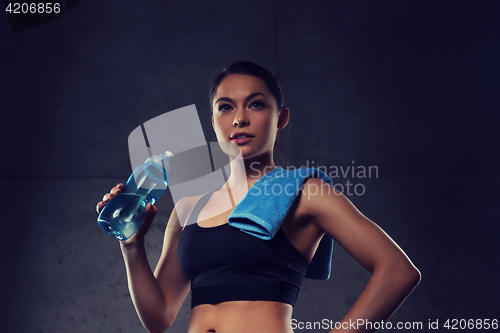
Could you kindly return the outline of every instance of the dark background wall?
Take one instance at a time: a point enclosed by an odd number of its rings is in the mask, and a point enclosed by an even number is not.
[[[124,181],[131,171],[127,142],[129,132],[159,114],[195,103],[208,141],[216,140],[209,121],[208,88],[215,73],[234,60],[250,59],[272,70],[280,79],[292,113],[287,165],[345,166],[378,166],[378,177],[335,179],[340,183],[363,183],[365,194],[348,196],[354,204],[392,236],[422,272],[422,282],[391,320],[427,324],[438,319],[441,329],[446,319],[498,319],[498,233],[499,137],[498,109],[500,43],[499,1],[196,1],[121,1],[80,2],[74,9],[51,22],[13,34],[5,14],[0,14],[1,195],[2,214],[0,331],[9,332],[144,332],[130,299],[119,245],[96,226],[95,203],[117,182]],[[293,316],[297,321],[341,320],[371,276],[338,245],[334,254],[332,277],[327,281],[305,280]],[[157,203],[160,211],[146,241],[152,267],[159,257],[165,224],[174,203],[167,194]],[[189,297],[169,332],[186,332],[189,316]]]

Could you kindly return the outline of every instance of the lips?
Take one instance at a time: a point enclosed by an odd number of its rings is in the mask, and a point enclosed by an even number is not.
[[[248,133],[244,132],[237,132],[231,135],[231,141],[237,144],[243,144],[250,141],[254,136]]]

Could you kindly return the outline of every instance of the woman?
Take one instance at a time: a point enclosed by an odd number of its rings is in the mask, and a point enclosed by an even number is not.
[[[373,323],[388,319],[420,281],[420,273],[397,244],[374,223],[362,215],[345,196],[330,187],[332,191],[317,191],[325,186],[325,180],[314,177],[307,178],[281,224],[278,232],[270,242],[247,246],[247,242],[260,242],[227,225],[233,206],[223,207],[222,201],[229,193],[236,204],[257,180],[276,169],[273,157],[276,134],[288,124],[290,111],[286,108],[279,83],[267,70],[250,62],[238,62],[229,66],[216,77],[211,90],[212,122],[218,141],[238,146],[243,160],[243,167],[238,169],[231,164],[231,176],[225,186],[203,197],[204,205],[193,207],[200,201],[200,196],[182,199],[176,205],[167,224],[162,254],[154,273],[149,268],[143,241],[156,213],[156,207],[148,203],[146,218],[137,233],[120,244],[126,265],[129,287],[136,310],[143,324],[149,332],[163,332],[172,324],[193,283],[193,303],[188,332],[244,333],[249,332],[290,333],[293,305],[299,285],[323,235],[335,239],[362,265],[372,273],[369,283],[341,322],[332,332],[369,332],[370,328],[347,325],[361,318]],[[222,232],[230,232],[236,237],[242,237],[234,251],[258,252],[254,247],[275,246],[281,249],[288,249],[293,260],[291,276],[286,282],[278,281],[284,292],[272,296],[259,287],[250,293],[243,291],[237,281],[221,274],[207,274],[198,268],[203,266],[190,251],[194,249],[210,260],[236,260],[227,253],[215,253],[216,243],[210,243],[210,239]],[[203,294],[198,287],[195,297],[195,278],[198,285],[211,283],[210,279],[224,281],[236,288],[230,292],[223,288]],[[118,184],[97,205],[98,211],[121,190],[123,184]],[[272,271],[274,263],[260,268],[273,279],[280,279]],[[178,219],[181,211],[193,211],[190,223],[186,218]],[[245,186],[234,186],[236,176],[245,176]],[[280,264],[280,259],[266,254],[266,260]],[[246,273],[234,268],[241,280],[246,280]],[[199,250],[194,243],[206,241],[208,245]],[[257,270],[250,270],[248,279],[250,284]],[[260,266],[260,258],[254,264]],[[204,233],[195,231],[214,231]]]

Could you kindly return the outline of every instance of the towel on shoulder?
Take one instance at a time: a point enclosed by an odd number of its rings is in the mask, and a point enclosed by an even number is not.
[[[230,214],[228,221],[230,225],[256,237],[266,240],[272,239],[282,224],[290,208],[300,191],[306,179],[312,177],[321,179],[333,186],[332,180],[322,171],[316,168],[303,168],[286,170],[281,168],[275,168],[256,181]],[[309,266],[305,278],[324,280],[329,278],[331,270],[331,261],[333,250],[333,240],[330,236],[324,235]]]

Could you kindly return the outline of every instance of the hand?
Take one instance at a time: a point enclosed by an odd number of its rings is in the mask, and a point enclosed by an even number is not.
[[[148,231],[152,223],[157,212],[157,208],[152,204],[148,203],[146,207],[146,215],[137,231],[128,239],[124,241],[121,241],[124,246],[132,245],[138,241],[143,241],[145,235]],[[103,196],[103,200],[97,203],[96,208],[96,212],[100,213],[106,204],[115,197],[120,194],[123,187],[123,183],[119,183],[114,187],[110,191]]]
[[[113,198],[120,193],[124,185],[121,182],[114,187],[112,188],[110,192],[105,194],[103,197],[102,201],[98,202],[96,206],[96,209],[97,213],[100,213],[106,204]]]

